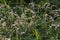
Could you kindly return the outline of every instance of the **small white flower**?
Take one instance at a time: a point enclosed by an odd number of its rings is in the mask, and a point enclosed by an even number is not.
[[[20,22],[20,24],[23,24],[23,22]]]
[[[50,26],[55,26],[56,28],[60,26],[59,24],[53,24]]]
[[[47,15],[49,14],[45,14],[45,17],[49,16]]]
[[[1,18],[2,21],[5,19]]]
[[[25,34],[25,32],[21,32],[20,34],[23,35],[21,34]]]
[[[51,24],[51,26],[56,26],[56,24]]]
[[[32,18],[35,18],[35,16],[32,16]]]
[[[6,22],[4,22],[3,21],[2,26],[6,26]]]
[[[19,25],[19,22],[17,21],[15,21],[15,25]]]
[[[9,38],[5,38],[5,40],[12,40]]]
[[[17,13],[16,11],[15,13]]]
[[[15,26],[15,24],[12,24],[12,26]]]
[[[53,26],[48,26],[51,28]]]
[[[31,11],[30,9],[31,13],[35,14],[35,13],[32,9]]]
[[[58,24],[57,25],[58,28],[60,25]]]
[[[30,6],[34,9],[35,4],[33,3],[29,3]]]

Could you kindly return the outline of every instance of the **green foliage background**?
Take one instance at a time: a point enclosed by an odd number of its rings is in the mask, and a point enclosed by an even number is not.
[[[30,0],[30,1],[30,3],[27,3],[26,0],[4,0],[0,0],[0,40],[60,40],[60,0]],[[28,2],[29,0],[27,0]]]

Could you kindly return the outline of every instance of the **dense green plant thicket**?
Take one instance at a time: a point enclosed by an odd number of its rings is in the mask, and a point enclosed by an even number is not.
[[[60,5],[60,0],[0,0],[0,40],[60,40],[60,6],[59,3]]]

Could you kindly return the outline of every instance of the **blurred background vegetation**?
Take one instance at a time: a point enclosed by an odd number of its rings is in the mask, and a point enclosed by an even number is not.
[[[60,0],[0,0],[0,40],[60,40]]]

